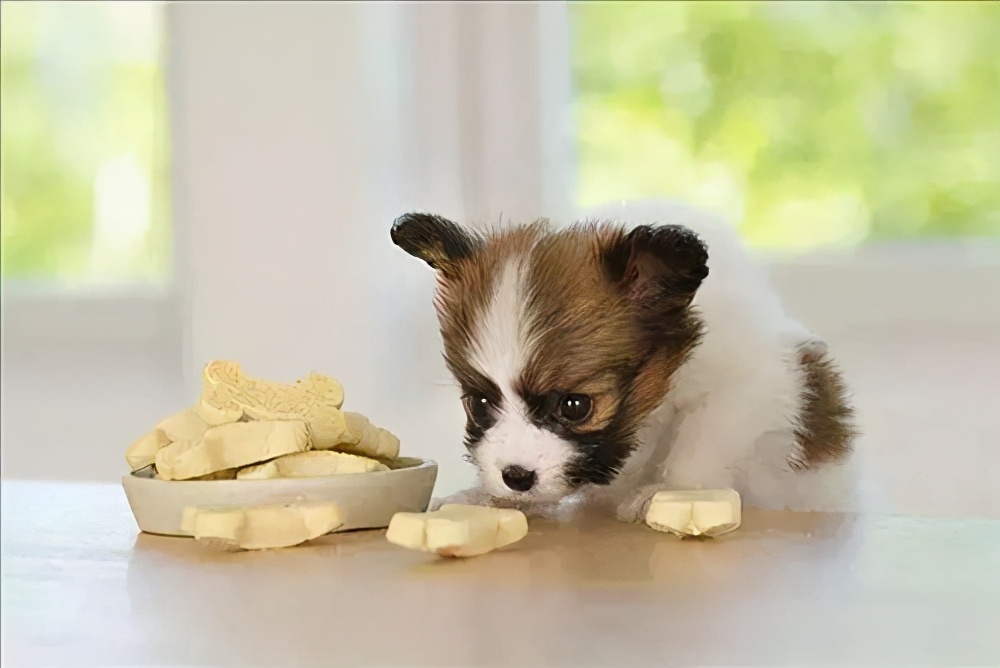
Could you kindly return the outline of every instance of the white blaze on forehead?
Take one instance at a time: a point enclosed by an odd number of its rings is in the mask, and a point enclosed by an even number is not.
[[[523,258],[514,258],[506,263],[500,271],[490,303],[475,328],[471,348],[470,363],[499,386],[504,395],[505,403],[518,400],[513,389],[517,379],[530,355],[528,348],[526,302],[528,297]]]
[[[474,331],[470,357],[471,364],[498,385],[504,397],[496,422],[486,433],[474,450],[473,460],[479,469],[482,485],[493,496],[556,500],[568,492],[564,478],[565,466],[571,462],[575,454],[573,446],[557,436],[530,423],[526,407],[514,389],[517,381],[532,353],[527,308],[528,293],[524,258],[514,258],[506,263],[501,270],[490,302]],[[508,466],[518,466],[536,473],[537,482],[527,494],[516,493],[507,487],[502,480],[502,470]]]

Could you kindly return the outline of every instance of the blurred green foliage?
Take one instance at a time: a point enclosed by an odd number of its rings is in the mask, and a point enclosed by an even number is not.
[[[848,246],[871,240],[968,236],[1000,236],[1000,3],[921,2],[909,3],[799,2],[589,2],[570,5],[579,158],[578,203],[584,206],[623,198],[661,196],[680,198],[742,219],[742,229],[751,245],[779,250]]]
[[[631,197],[673,196],[740,218],[752,245],[792,250],[857,244],[868,240],[986,235],[1000,237],[1000,3],[702,2],[579,2],[570,5],[579,144],[579,205]],[[0,6],[0,183],[3,277],[56,280],[163,280],[171,266],[166,100],[162,64],[162,5],[157,3],[79,3],[3,2]]]
[[[78,282],[82,280],[161,280],[169,273],[171,253],[168,198],[166,107],[161,53],[162,4],[95,2],[79,3],[3,2],[0,6],[0,177],[2,184],[2,277]]]

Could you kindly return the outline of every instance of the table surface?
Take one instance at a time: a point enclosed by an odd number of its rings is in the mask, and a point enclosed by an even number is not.
[[[588,517],[565,523],[533,520],[528,537],[512,547],[470,560],[447,560],[390,546],[381,530],[334,535],[297,548],[255,553],[210,553],[191,540],[139,534],[120,488],[110,485],[4,482],[2,489],[2,621],[4,666],[227,665],[454,665],[787,665],[864,663],[882,665],[1000,665],[1000,521],[748,512],[741,531],[719,540],[682,540],[644,528]]]

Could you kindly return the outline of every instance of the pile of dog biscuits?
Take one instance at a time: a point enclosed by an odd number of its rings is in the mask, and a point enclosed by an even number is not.
[[[363,414],[341,411],[344,395],[341,385],[329,376],[314,374],[290,384],[260,380],[245,375],[239,365],[233,362],[218,361],[207,364],[204,370],[203,391],[197,405],[164,420],[128,448],[125,459],[133,472],[153,465],[157,478],[165,480],[207,480],[284,477],[308,477],[388,469],[382,462],[398,457],[399,440],[387,430],[374,426]]]
[[[386,463],[398,457],[400,440],[387,430],[374,425],[363,414],[341,411],[345,392],[334,378],[316,373],[290,384],[265,381],[247,376],[236,362],[216,361],[205,365],[201,398],[193,407],[166,418],[126,450],[126,461],[133,472],[150,467],[156,479],[171,481],[252,480],[279,478],[305,478],[390,470]],[[257,549],[295,545],[328,533],[344,523],[339,510],[332,504],[294,504],[285,506],[227,509],[186,509],[183,521],[184,530],[219,547],[234,549]]]

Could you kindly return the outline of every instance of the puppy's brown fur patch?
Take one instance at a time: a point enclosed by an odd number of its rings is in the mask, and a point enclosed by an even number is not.
[[[626,399],[634,418],[641,419],[661,402],[668,390],[670,377],[698,341],[699,326],[693,322],[688,337],[667,349],[645,349],[637,329],[628,294],[608,280],[603,252],[624,239],[626,232],[616,227],[594,223],[574,227],[543,238],[532,248],[530,270],[528,274],[530,327],[534,337],[534,352],[522,374],[519,391],[526,393],[578,392],[590,395],[594,402],[593,416],[578,429],[584,433],[606,428],[619,411],[621,403]]]
[[[855,413],[849,402],[847,388],[840,372],[822,344],[811,342],[801,345],[797,352],[797,361],[804,373],[804,385],[800,403],[799,427],[795,432],[801,455],[790,459],[790,464],[796,469],[807,469],[820,464],[842,460],[850,453],[858,433],[855,423]]]
[[[521,375],[519,391],[531,394],[551,392],[578,392],[591,395],[594,401],[593,416],[586,426],[588,430],[602,428],[618,409],[618,390],[625,380],[624,375],[636,366],[635,338],[627,303],[603,275],[601,251],[610,233],[597,234],[581,229],[570,229],[545,238],[533,250],[527,278],[530,294],[528,304],[529,321],[534,343],[533,353]]]
[[[435,305],[444,344],[445,357],[449,367],[461,382],[469,382],[481,375],[468,362],[476,322],[481,319],[489,307],[501,271],[506,263],[516,257],[528,255],[532,247],[545,233],[549,223],[543,219],[531,224],[487,234],[476,253],[453,263],[447,276],[439,274]]]

